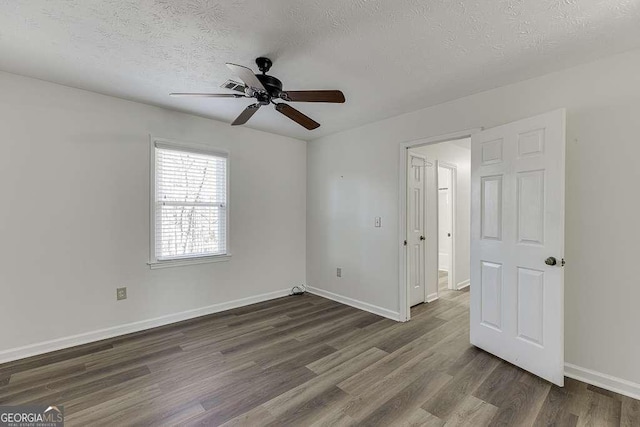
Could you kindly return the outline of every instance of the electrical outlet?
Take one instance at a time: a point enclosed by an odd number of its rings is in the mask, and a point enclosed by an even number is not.
[[[121,287],[123,288],[117,288],[117,300],[123,300],[127,299],[127,288],[125,287]]]
[[[342,270],[341,268],[337,268],[337,277],[342,277]]]
[[[381,217],[375,217],[375,227],[377,228],[381,227]]]

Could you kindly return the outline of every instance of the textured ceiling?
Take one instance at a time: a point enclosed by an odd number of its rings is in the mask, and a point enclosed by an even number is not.
[[[232,75],[224,65],[225,61],[255,67],[254,58],[265,54],[275,62],[270,74],[282,79],[286,89],[343,89],[348,103],[341,105],[295,103],[298,108],[323,124],[311,133],[269,108],[262,108],[249,123],[250,127],[308,140],[327,134],[574,65],[640,46],[640,0],[495,0],[473,1],[451,0],[303,0],[0,0],[0,69],[89,90],[229,121],[233,120],[250,101],[239,99],[171,99],[167,94],[173,91],[223,91],[217,87]]]

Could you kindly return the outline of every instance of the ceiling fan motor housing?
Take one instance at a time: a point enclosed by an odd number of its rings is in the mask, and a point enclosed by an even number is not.
[[[282,82],[278,79],[272,76],[264,74],[256,74],[256,76],[260,81],[267,91],[270,97],[274,98],[278,98],[282,90]]]

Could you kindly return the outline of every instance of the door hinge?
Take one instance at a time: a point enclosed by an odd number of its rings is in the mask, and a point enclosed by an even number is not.
[[[564,267],[565,265],[565,260],[563,257],[561,261],[561,266]]]

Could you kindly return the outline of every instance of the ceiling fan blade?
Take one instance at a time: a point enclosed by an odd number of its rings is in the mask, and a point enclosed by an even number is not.
[[[254,104],[247,106],[243,112],[230,124],[233,126],[242,125],[246,123],[255,113],[261,106],[261,104]]]
[[[285,91],[280,93],[280,98],[286,101],[295,102],[316,102],[339,103],[344,103],[345,99],[344,94],[338,90],[311,90],[307,91]]]
[[[278,103],[276,106],[276,110],[283,114],[307,129],[312,130],[317,128],[321,125],[296,109],[287,104],[282,103]]]
[[[226,98],[244,98],[244,95],[236,94],[227,94],[205,93],[171,93],[168,95],[175,97],[203,97]]]
[[[238,77],[247,85],[255,89],[262,91],[266,91],[265,87],[262,84],[250,68],[230,63],[226,63],[227,67]]]

